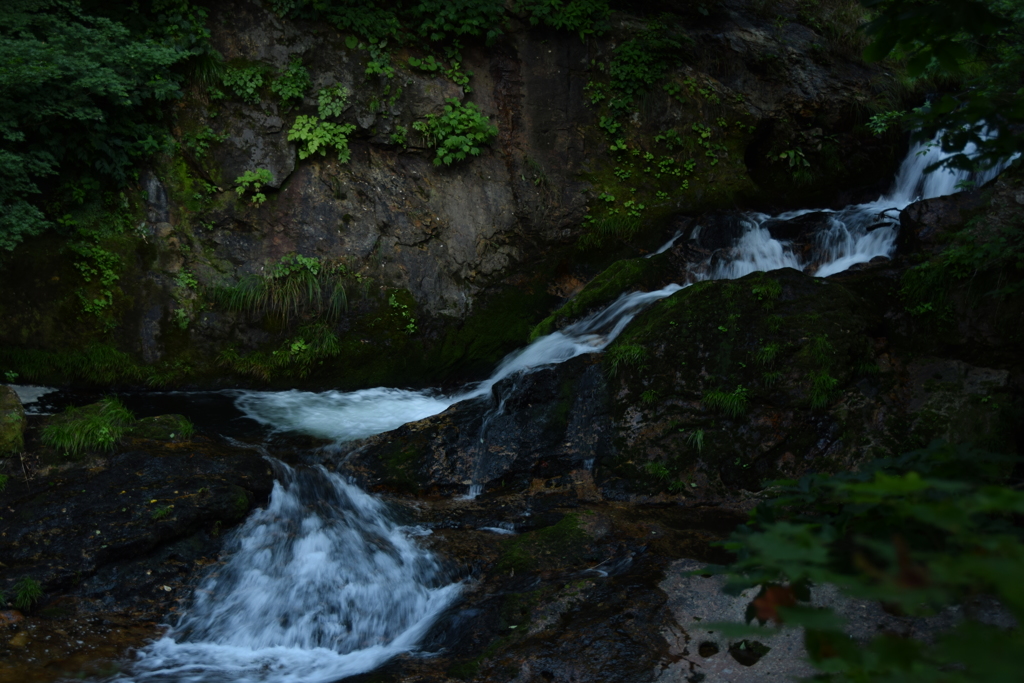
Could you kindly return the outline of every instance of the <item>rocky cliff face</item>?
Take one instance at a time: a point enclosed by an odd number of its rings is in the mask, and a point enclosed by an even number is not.
[[[433,70],[410,66],[426,54],[416,46],[369,46],[322,23],[283,20],[257,1],[224,0],[211,9],[212,41],[234,73],[259,73],[263,83],[240,95],[229,87],[195,88],[171,113],[177,149],[140,176],[144,207],[129,196],[121,209],[132,227],[103,243],[114,256],[114,283],[98,292],[69,266],[80,254],[52,254],[54,243],[43,239],[22,249],[45,251],[5,270],[2,339],[16,347],[66,351],[90,343],[117,347],[147,366],[134,374],[170,385],[225,371],[264,380],[310,374],[282,358],[311,340],[299,325],[322,321],[309,311],[284,325],[262,310],[232,309],[213,293],[249,277],[271,276],[284,257],[297,254],[344,270],[349,313],[327,323],[334,343],[312,354],[321,379],[343,387],[388,380],[411,382],[467,364],[492,362],[523,341],[523,331],[578,287],[588,273],[587,254],[574,249],[581,236],[618,241],[656,229],[668,215],[728,205],[777,206],[808,197],[837,200],[836,187],[866,185],[887,174],[893,150],[858,127],[887,77],[857,62],[805,13],[763,17],[745,2],[724,3],[710,15],[674,16],[671,29],[680,49],[657,56],[671,68],[620,117],[612,117],[607,105],[622,77],[611,73],[632,64],[624,47],[665,28],[652,19],[615,13],[610,32],[595,39],[514,22],[492,45],[474,44]],[[432,141],[413,126],[459,101],[472,101],[498,128],[498,137],[477,156],[449,166],[433,164]],[[318,115],[318,93],[327,87],[343,94],[338,121],[350,125],[350,160],[332,152],[301,159],[289,136],[297,117]],[[269,83],[298,63],[310,79],[301,98],[283,100]],[[267,171],[260,204],[234,192],[236,178],[263,169]],[[35,360],[39,376],[60,376],[53,359]],[[524,292],[512,324],[502,318],[516,292]],[[809,166],[778,160],[784,150],[798,150]],[[244,363],[223,360],[227,348],[233,348]],[[29,296],[33,311],[23,311],[29,286],[41,290]],[[796,172],[803,189],[787,193]],[[53,317],[82,320],[54,327]],[[110,305],[89,308],[96,295]],[[486,335],[486,349],[469,349]]]

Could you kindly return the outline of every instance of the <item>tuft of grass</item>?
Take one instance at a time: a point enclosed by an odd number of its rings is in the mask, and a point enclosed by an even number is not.
[[[9,480],[9,476],[7,475],[0,474],[0,493],[5,491]]]
[[[73,458],[88,452],[112,450],[135,421],[135,417],[117,398],[108,397],[95,404],[81,407],[68,408],[43,429],[42,436],[43,443]]]
[[[829,365],[832,361],[836,352],[835,348],[829,340],[827,335],[818,335],[811,339],[806,351],[810,358],[818,364],[824,366]]]
[[[724,413],[733,418],[737,418],[745,413],[749,404],[747,387],[739,386],[732,392],[727,392],[715,390],[707,392],[703,397],[703,401],[706,406],[714,410]]]
[[[704,444],[704,439],[705,433],[703,429],[696,429],[688,435],[686,441],[691,447],[695,447],[698,451],[698,453],[702,453]]]
[[[606,356],[609,366],[609,372],[611,376],[616,376],[620,367],[627,366],[631,366],[641,371],[647,368],[648,351],[643,347],[637,344],[624,343],[614,346],[606,352]]]
[[[775,385],[782,377],[782,371],[774,370],[763,373],[762,377],[762,381],[765,387],[769,388]]]
[[[28,610],[44,594],[41,585],[37,580],[27,577],[23,577],[15,583],[13,588],[15,593],[14,602],[14,606],[18,609],[24,611]]]
[[[173,507],[173,505],[170,505],[157,508],[151,513],[151,519],[155,521],[162,519],[170,515]]]
[[[769,343],[759,349],[755,355],[755,359],[758,364],[769,367],[773,365],[776,358],[781,350],[781,346],[777,343]]]
[[[646,405],[654,404],[658,398],[658,393],[654,390],[646,390],[641,394],[640,401]]]
[[[827,407],[834,396],[839,383],[837,379],[833,377],[825,370],[817,371],[811,373],[811,391],[810,396],[812,409],[819,409]]]
[[[280,320],[286,324],[294,317],[315,314],[334,321],[348,310],[348,299],[345,284],[348,272],[343,264],[325,264],[316,259],[295,254],[285,256],[268,274],[246,276],[234,286],[215,289],[211,293],[214,300],[230,310],[244,312],[253,315],[266,315]]]
[[[660,481],[665,481],[672,475],[668,469],[663,463],[651,462],[644,466],[645,471],[652,476]]]

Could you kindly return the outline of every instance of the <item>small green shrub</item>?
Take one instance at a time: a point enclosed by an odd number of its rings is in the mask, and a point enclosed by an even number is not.
[[[134,416],[116,397],[108,397],[92,405],[69,408],[54,418],[52,422],[43,429],[41,438],[43,443],[71,457],[77,457],[87,452],[100,451],[111,451],[136,420]]]
[[[425,136],[427,143],[436,149],[435,165],[450,165],[455,162],[464,160],[469,156],[480,156],[481,147],[491,142],[497,135],[498,131],[473,103],[461,103],[457,98],[448,98],[442,115],[428,115],[424,121],[413,122],[413,128]]]
[[[242,199],[247,193],[251,193],[249,201],[257,206],[259,206],[266,201],[266,195],[262,192],[263,187],[273,181],[272,173],[267,169],[260,168],[253,171],[247,170],[240,176],[235,179],[236,193]]]
[[[169,505],[156,508],[151,514],[151,519],[155,521],[168,517],[172,511],[173,505]]]
[[[705,393],[703,397],[703,401],[706,406],[714,410],[724,413],[732,418],[736,418],[742,415],[747,411],[748,405],[748,391],[746,387],[738,386],[731,392],[725,392],[717,390],[713,390]]]
[[[292,100],[301,100],[306,92],[312,85],[309,73],[303,65],[300,57],[296,55],[292,57],[286,70],[271,83],[270,89],[287,104]]]
[[[27,577],[23,577],[15,583],[14,588],[15,595],[14,604],[17,609],[25,611],[31,608],[34,603],[36,603],[43,594],[42,586],[37,580]]]
[[[0,493],[5,492],[6,488],[9,481],[9,476],[7,475],[0,474]]]
[[[346,163],[350,160],[351,152],[349,148],[348,137],[356,128],[354,124],[341,124],[324,121],[316,117],[303,115],[297,117],[288,134],[288,140],[299,143],[298,155],[300,159],[305,159],[317,153],[324,157],[331,147],[337,152],[339,163]]]

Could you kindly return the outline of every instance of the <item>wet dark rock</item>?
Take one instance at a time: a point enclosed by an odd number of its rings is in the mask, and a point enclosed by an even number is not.
[[[980,190],[974,190],[943,197],[918,201],[906,207],[900,214],[900,231],[897,241],[897,253],[904,256],[913,253],[932,255],[941,251],[948,246],[947,234],[962,227],[972,215],[976,214],[987,204]]]
[[[772,218],[764,222],[762,227],[768,230],[773,239],[810,245],[813,241],[815,234],[827,227],[831,221],[833,214],[821,211],[815,211],[788,219]]]
[[[355,444],[338,465],[369,489],[388,488],[410,491],[437,489],[444,492],[466,491],[471,484],[483,485],[485,489],[498,486],[519,490],[529,487],[534,479],[553,480],[570,477],[573,471],[583,469],[586,462],[608,456],[612,451],[610,424],[607,412],[606,381],[598,358],[585,356],[526,375],[512,376],[496,384],[489,397],[459,403],[441,414]]]
[[[182,583],[199,557],[217,549],[216,535],[243,519],[253,505],[262,505],[268,497],[273,479],[269,464],[256,452],[218,446],[202,438],[189,442],[120,453],[105,460],[34,478],[0,493],[0,551],[5,563],[2,589],[10,596],[10,586],[22,576],[40,581],[47,601],[59,595],[73,595],[98,601],[110,611],[125,610],[131,605],[159,601],[158,614]],[[168,561],[174,565],[172,581],[164,575]]]

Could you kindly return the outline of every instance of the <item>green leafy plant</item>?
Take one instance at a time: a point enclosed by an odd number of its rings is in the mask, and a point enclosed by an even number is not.
[[[156,521],[167,517],[170,515],[174,506],[172,505],[168,505],[154,509],[150,516],[152,520]]]
[[[758,349],[755,359],[758,364],[769,367],[773,365],[776,358],[781,350],[781,346],[777,343],[768,343]]]
[[[117,398],[109,397],[91,405],[69,408],[53,418],[51,422],[43,428],[41,437],[44,444],[74,458],[93,451],[111,451],[135,422],[135,417]]]
[[[0,493],[5,492],[6,488],[9,481],[9,476],[7,475],[0,474]],[[4,601],[0,600],[0,604]]]
[[[413,122],[413,128],[422,134],[430,145],[436,149],[435,165],[448,165],[465,159],[469,156],[477,156],[481,154],[483,146],[490,143],[497,135],[498,131],[473,103],[462,103],[454,98],[448,98],[442,115],[428,115],[424,121]]]
[[[742,386],[737,386],[735,390],[728,392],[716,390],[712,390],[705,393],[702,399],[704,404],[711,409],[716,410],[725,414],[732,418],[736,418],[744,414],[747,410],[749,401],[747,388]]]
[[[29,577],[23,577],[14,584],[13,589],[15,594],[14,605],[17,609],[25,611],[31,608],[43,595],[43,591],[40,582]]]
[[[248,194],[251,203],[259,206],[266,201],[266,196],[262,188],[273,181],[273,176],[270,170],[261,168],[254,171],[248,170],[235,179],[235,192],[241,198]]]
[[[243,101],[249,104],[258,104],[260,100],[259,92],[265,82],[264,76],[267,68],[259,64],[250,66],[238,66],[226,68],[222,77],[223,85]]]
[[[355,124],[341,124],[323,121],[316,117],[303,115],[297,117],[288,134],[288,141],[300,142],[298,152],[300,159],[305,159],[316,153],[326,157],[328,150],[333,148],[337,154],[339,163],[347,163],[351,157],[351,152],[349,148],[348,137],[355,129]]]
[[[399,145],[403,147],[407,147],[408,142],[407,138],[408,130],[405,126],[400,125],[396,125],[394,132],[390,135],[389,139],[392,144]]]
[[[807,474],[798,481],[773,482],[766,490],[774,494],[751,514],[750,522],[736,530],[724,546],[738,557],[731,567],[700,571],[725,571],[731,578],[726,590],[733,593],[757,584],[762,587],[750,617],[785,627],[804,627],[809,661],[830,681],[940,681],[954,683],[1015,680],[1019,674],[1018,654],[1024,647],[1024,596],[1018,579],[1024,567],[1024,530],[1015,522],[1024,511],[1024,493],[1006,479],[1018,458],[989,454],[971,447],[935,443],[925,449],[862,464],[857,472]],[[1017,627],[1000,628],[975,621],[968,612],[953,628],[926,641],[883,632],[867,643],[853,641],[842,629],[844,618],[830,609],[807,605],[807,586],[832,584],[854,598],[881,601],[888,611],[910,615],[928,615],[986,594],[995,598],[1017,618]],[[735,625],[734,632],[770,634],[775,630]]]
[[[270,90],[278,95],[285,103],[289,103],[293,100],[301,100],[308,89],[313,85],[308,70],[303,66],[301,57],[295,55],[290,58],[289,67],[270,83]]]
[[[349,100],[351,93],[347,87],[341,84],[334,84],[336,85],[321,89],[318,94],[318,114],[321,119],[339,118],[349,105]]]

